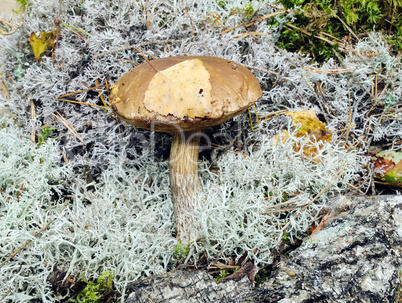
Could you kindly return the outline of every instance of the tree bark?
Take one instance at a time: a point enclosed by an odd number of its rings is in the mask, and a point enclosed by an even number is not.
[[[246,275],[237,281],[233,280],[229,280],[222,283],[216,283],[214,279],[205,271],[201,270],[194,271],[177,270],[136,282],[129,286],[130,295],[125,303],[141,303],[150,302],[154,303],[169,302],[198,303],[225,302],[236,302],[237,298],[251,291],[251,283],[249,279]]]
[[[129,288],[130,293],[127,302],[240,302],[248,303],[257,302],[305,303],[310,302],[334,302],[338,303],[355,302],[386,302],[393,303],[402,302],[402,196],[352,197],[342,196],[334,200],[328,210],[331,214],[326,220],[321,230],[305,239],[300,247],[292,252],[289,259],[279,263],[275,271],[262,286],[252,290],[251,271],[243,275],[238,275],[234,279],[228,278],[221,283],[217,283],[204,271],[175,271],[151,277],[132,283]]]
[[[175,217],[177,235],[175,236],[182,241],[183,246],[188,246],[191,240],[196,238],[199,225],[195,218],[191,215],[197,207],[197,197],[202,191],[202,186],[199,178],[198,169],[199,147],[201,132],[197,131],[195,132],[177,132],[173,134],[169,163],[170,185]]]

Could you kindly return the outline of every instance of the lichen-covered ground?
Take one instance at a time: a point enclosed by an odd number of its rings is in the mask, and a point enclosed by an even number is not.
[[[174,1],[160,0],[138,1],[73,1],[29,0],[21,23],[11,22],[16,28],[2,22],[0,42],[2,68],[1,83],[5,91],[0,101],[0,107],[7,111],[0,119],[0,299],[16,302],[40,301],[52,302],[76,295],[82,280],[95,280],[105,272],[111,271],[117,296],[123,299],[127,284],[135,279],[169,270],[185,260],[187,251],[175,240],[173,210],[170,199],[167,160],[171,136],[131,127],[119,120],[107,106],[110,87],[125,72],[148,59],[182,55],[211,55],[245,64],[259,80],[264,93],[256,106],[238,118],[206,131],[200,156],[200,169],[204,190],[201,198],[206,201],[195,214],[201,224],[200,239],[192,245],[193,253],[187,264],[200,267],[215,263],[240,265],[246,258],[261,267],[272,262],[274,249],[284,235],[292,239],[304,234],[310,226],[318,222],[330,196],[351,191],[372,192],[373,183],[368,154],[380,146],[396,150],[402,139],[402,115],[401,60],[381,33],[372,32],[343,47],[342,54],[321,64],[314,63],[308,55],[288,52],[276,46],[284,25],[294,18],[293,12],[285,10],[273,1],[231,1],[223,4],[218,1]],[[281,113],[314,110],[332,134],[332,140],[321,145],[316,154],[306,156],[304,147],[312,143],[296,135],[291,119]],[[47,52],[36,61],[30,42],[32,33],[50,34]],[[288,140],[272,140],[286,129],[290,134]]]

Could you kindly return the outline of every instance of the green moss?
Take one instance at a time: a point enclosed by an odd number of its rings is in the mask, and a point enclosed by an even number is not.
[[[39,146],[43,144],[46,140],[49,135],[54,131],[52,130],[54,130],[58,129],[53,127],[47,126],[42,129],[42,132],[38,139],[38,144]]]
[[[110,271],[106,271],[94,282],[88,281],[84,279],[82,280],[87,284],[85,287],[77,296],[76,300],[70,300],[71,302],[84,303],[97,303],[104,302],[104,294],[112,291],[113,283],[113,273]]]
[[[188,249],[182,246],[181,241],[179,241],[179,243],[175,245],[174,250],[173,256],[175,260],[178,260],[183,259],[188,255],[189,251]]]
[[[271,270],[269,269],[263,269],[265,268],[261,269],[258,272],[255,276],[255,288],[257,288],[263,284],[271,275]]]
[[[217,2],[220,7],[225,8],[227,3],[226,1],[217,1]]]
[[[217,282],[218,282],[224,278],[230,275],[230,273],[228,271],[224,270],[219,270],[219,275],[213,279]]]
[[[219,270],[219,274],[215,277],[214,278],[215,281],[218,282],[223,279],[234,273],[236,273],[240,268],[241,267],[237,267],[233,269],[225,270],[223,269]]]
[[[247,15],[251,15],[255,12],[251,3],[250,3],[246,5],[244,9],[244,11]]]
[[[334,50],[339,51],[340,41],[346,41],[351,37],[359,36],[373,30],[380,31],[387,35],[389,43],[394,47],[395,51],[399,51],[402,47],[401,35],[402,31],[402,0],[342,0],[338,1],[330,0],[280,0],[286,9],[296,10],[295,21],[285,25],[282,31],[281,36],[278,42],[278,46],[293,52],[297,52],[308,53],[312,55],[315,61],[321,62],[326,61],[334,56]]]

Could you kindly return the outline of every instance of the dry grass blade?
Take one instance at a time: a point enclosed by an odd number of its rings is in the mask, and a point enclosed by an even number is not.
[[[104,109],[109,107],[107,106],[103,106],[95,104],[83,102],[78,101],[74,100],[59,98],[57,98],[54,100],[68,102],[78,104],[91,106],[98,107]]]
[[[321,36],[315,35],[301,28],[297,27],[290,23],[286,23],[285,26],[286,27],[290,29],[296,30],[310,37],[314,37],[321,40],[326,42],[334,46],[338,44],[338,43],[327,39]]]
[[[99,89],[105,87],[106,87],[106,85],[103,85],[99,86],[91,87],[89,88],[77,91],[71,93],[63,94],[65,95],[61,95],[57,98],[61,98],[77,94],[82,92],[91,91],[89,90]]]
[[[159,40],[146,42],[140,43],[134,45],[122,47],[117,49],[102,53],[94,55],[94,58],[96,58],[100,57],[114,53],[132,49],[135,49],[139,47],[148,45],[157,44],[175,43],[179,43],[184,41],[182,39],[178,39],[176,40]]]
[[[101,90],[99,90],[99,82],[97,78],[96,80],[96,88],[98,89],[98,93],[101,100],[105,108],[108,108],[108,105],[106,104],[102,94]]]
[[[0,94],[5,95],[6,98],[9,103],[10,99],[9,91],[4,81],[2,80],[0,84]]]
[[[78,104],[91,106],[98,107],[102,109],[106,109],[109,108],[104,99],[101,91],[100,90],[101,88],[105,88],[106,86],[108,96],[109,94],[109,88],[106,78],[105,81],[105,85],[99,85],[99,82],[97,78],[96,81],[96,85],[95,87],[91,87],[86,89],[73,92],[62,95],[57,98],[54,100],[68,102]],[[62,98],[66,97],[80,93],[85,92],[91,90],[98,90],[98,93],[101,100],[103,104],[103,106],[102,106],[95,104],[73,100]]]
[[[252,104],[255,113],[257,125],[261,124],[260,123],[260,120],[258,114],[257,108],[256,107],[254,103],[253,106]]]
[[[83,140],[79,135],[78,133],[70,123],[63,117],[62,117],[60,113],[56,112],[58,114],[56,115],[52,113],[53,116],[55,117],[62,123],[66,126],[68,130],[70,130],[72,134],[74,134],[79,141],[85,145],[87,144],[83,141]]]
[[[227,265],[220,262],[216,262],[214,263],[213,264],[213,265],[208,266],[207,269],[222,269],[220,270],[227,269],[236,269],[240,267],[237,265]]]
[[[251,69],[261,71],[265,73],[272,74],[279,76],[279,73],[277,73],[273,71],[270,70],[257,67],[245,64],[243,64],[239,63],[243,66],[249,69]]]
[[[288,110],[282,110],[274,112],[273,112],[269,114],[259,116],[261,117],[259,118],[266,118],[261,121],[264,122],[265,122],[273,119],[279,116],[288,112],[290,111]]]
[[[237,39],[245,36],[254,35],[258,35],[263,36],[268,35],[267,33],[257,32],[246,32],[229,39],[232,40]]]
[[[281,11],[269,14],[262,17],[257,18],[256,20],[250,22],[246,22],[233,27],[222,31],[220,34],[224,34],[229,32],[233,30],[242,26],[248,27],[255,24],[256,23],[261,22],[264,20],[275,16],[278,15],[291,12],[292,11],[284,10],[286,11]]]
[[[317,96],[321,98],[324,104],[331,112],[336,118],[337,116],[337,115],[333,109],[331,107],[327,101],[325,97],[325,94],[322,86],[322,82],[318,81],[314,81],[316,82],[313,82],[314,86],[314,90]],[[326,112],[322,109],[322,110],[324,113]],[[321,105],[320,106],[321,108]]]
[[[308,75],[316,73],[320,73],[335,74],[339,74],[351,72],[357,69],[355,68],[357,67],[345,68],[337,69],[333,69],[321,70],[316,68],[310,67],[305,67],[303,68],[311,70],[313,71],[305,74],[304,74],[305,76]]]
[[[0,34],[5,35],[11,35],[15,33],[18,29],[20,27],[18,27],[3,19],[0,19],[0,22],[4,24],[6,28],[7,27],[11,28],[10,29],[10,32],[5,31],[1,29],[0,30]]]
[[[348,109],[349,107],[348,114],[348,125],[351,125],[352,119],[352,111],[350,99],[350,90],[348,93]],[[346,131],[345,141],[345,145],[347,146],[349,138],[349,131],[351,128],[352,127],[348,127]],[[354,127],[357,125],[355,124],[352,126]]]
[[[293,200],[280,203],[272,205],[270,205],[264,208],[267,209],[274,208],[283,206],[295,203],[299,201],[302,201],[300,200],[302,199],[298,198],[294,200]],[[261,214],[264,215],[269,214],[266,212],[264,213]]]
[[[279,115],[285,114],[286,113],[290,111],[286,109],[285,110],[275,111],[277,112],[272,112],[268,114],[264,115],[260,115],[259,117],[261,118],[265,118],[273,116],[275,117]]]
[[[274,214],[287,211],[293,210],[307,206],[309,204],[305,204],[301,205],[292,207],[283,208],[275,210],[274,210],[269,211],[267,212],[261,214],[264,215]]]
[[[356,124],[353,124],[353,125],[340,129],[335,131],[331,131],[331,134],[334,134],[339,132],[348,131],[356,127]]]
[[[338,17],[337,18],[343,25],[351,34],[357,41],[359,40],[358,36],[354,33],[352,29],[341,19],[343,18]]]

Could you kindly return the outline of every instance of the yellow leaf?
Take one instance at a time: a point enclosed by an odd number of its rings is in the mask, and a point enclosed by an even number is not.
[[[308,137],[311,142],[315,143],[319,143],[318,146],[326,142],[332,143],[332,136],[330,132],[325,128],[325,124],[318,119],[314,111],[303,111],[299,112],[290,112],[285,114],[291,117],[295,125],[299,127],[296,132],[295,137]],[[311,156],[316,162],[320,161],[317,157],[318,151],[317,146],[312,144],[305,144],[303,148],[303,153],[307,156]],[[289,133],[285,129],[280,135],[276,135],[273,139],[276,145],[280,142],[286,141],[289,137]],[[300,146],[295,143],[293,147],[295,151],[300,151]]]
[[[312,142],[316,142],[320,141],[325,142],[332,142],[332,136],[330,132],[325,128],[325,124],[318,119],[314,111],[303,111],[299,112],[290,112],[285,114],[291,117],[295,125],[299,125],[301,127],[297,131],[296,136],[299,137],[308,136]]]
[[[53,49],[58,30],[55,26],[51,32],[44,32],[46,31],[33,33],[30,36],[29,41],[33,50],[34,56],[35,56],[35,60],[40,60],[41,56],[43,56],[45,52],[50,51]]]

